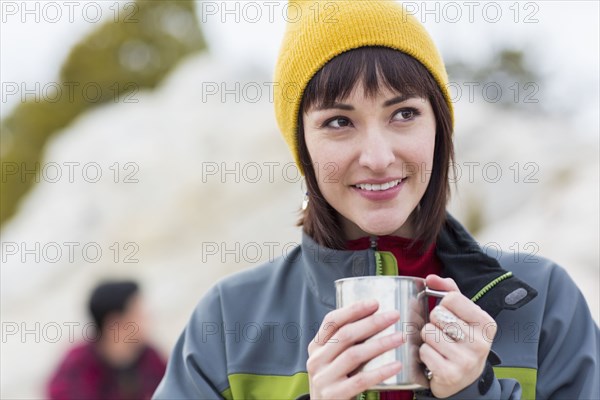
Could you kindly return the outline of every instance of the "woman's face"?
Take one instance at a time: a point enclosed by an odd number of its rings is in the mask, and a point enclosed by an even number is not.
[[[362,84],[358,84],[346,99],[325,109],[309,108],[303,115],[305,140],[312,159],[320,190],[328,203],[340,214],[342,226],[348,240],[367,235],[394,235],[413,238],[413,228],[407,220],[424,194],[430,179],[433,163],[436,124],[433,110],[429,101],[418,97],[405,98],[400,94],[383,87],[373,99],[364,96]]]

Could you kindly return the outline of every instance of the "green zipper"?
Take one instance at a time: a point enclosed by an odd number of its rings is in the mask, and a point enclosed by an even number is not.
[[[376,271],[376,276],[383,275],[383,261],[381,255],[378,251],[375,251],[375,257]]]
[[[375,391],[366,391],[361,393],[354,398],[357,400],[379,400],[380,398],[380,393]]]
[[[474,302],[476,302],[484,295],[495,286],[500,282],[512,276],[512,272],[507,272],[492,281],[485,286],[474,296],[470,299]]]
[[[377,250],[377,236],[371,236],[370,239],[370,246],[371,248],[374,252],[375,258],[376,274],[377,276],[382,275],[383,275],[383,261],[381,256]]]

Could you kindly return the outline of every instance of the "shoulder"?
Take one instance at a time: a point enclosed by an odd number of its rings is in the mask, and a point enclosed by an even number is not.
[[[82,343],[70,349],[66,354],[64,359],[64,363],[68,365],[72,365],[77,366],[84,362],[88,362],[96,358],[93,346],[94,344],[90,342],[85,342],[87,343]]]
[[[580,289],[564,267],[551,259],[538,255],[522,253],[512,253],[508,254],[503,254],[498,260],[501,266],[505,269],[512,272],[517,277],[537,290],[539,296],[531,302],[544,310],[544,313],[550,313],[557,310],[561,312],[572,312],[573,310],[588,309],[586,301]]]
[[[78,387],[81,387],[80,382],[83,376],[88,375],[97,375],[95,369],[98,365],[96,361],[92,347],[93,343],[83,343],[68,350],[58,366],[53,372],[46,385],[47,398],[54,399],[67,398],[70,396],[77,396]]]
[[[77,345],[69,350],[68,350],[60,362],[56,371],[57,376],[66,375],[76,375],[88,370],[91,368],[94,369],[98,367],[100,363],[93,349],[93,343],[88,342]]]
[[[242,271],[233,274],[219,280],[215,285],[221,293],[229,293],[233,291],[238,294],[242,294],[242,291],[260,288],[264,290],[274,285],[285,285],[292,279],[297,279],[303,272],[300,252],[301,250],[301,245],[297,245],[286,254],[266,261],[256,266],[250,267]]]
[[[546,288],[557,283],[561,283],[565,286],[569,286],[576,289],[576,285],[563,267],[551,259],[535,254],[517,252],[517,253],[510,252],[501,254],[498,258],[498,261],[502,267],[538,290]]]
[[[142,362],[148,363],[154,366],[159,367],[163,367],[166,365],[164,359],[160,353],[152,346],[148,344],[144,346],[144,349],[141,358]]]

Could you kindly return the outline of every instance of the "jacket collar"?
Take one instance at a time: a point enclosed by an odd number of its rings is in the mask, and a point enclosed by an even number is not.
[[[454,279],[464,295],[471,298],[492,281],[508,273],[494,258],[487,256],[469,233],[448,211],[445,222],[436,240],[436,254],[441,261],[444,268],[444,275]],[[310,290],[327,306],[331,309],[335,308],[335,280],[349,277],[375,275],[376,273],[374,250],[336,250],[321,246],[302,230],[302,247],[301,258]],[[504,309],[517,309],[531,301],[537,294],[536,290],[514,276],[512,276],[497,283],[477,301],[478,305],[494,318]]]

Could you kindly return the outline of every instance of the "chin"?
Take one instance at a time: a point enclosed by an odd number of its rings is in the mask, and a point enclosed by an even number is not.
[[[360,228],[370,235],[383,236],[388,235],[392,235],[400,229],[404,223],[404,221],[392,221],[388,220],[381,224],[366,224]]]

